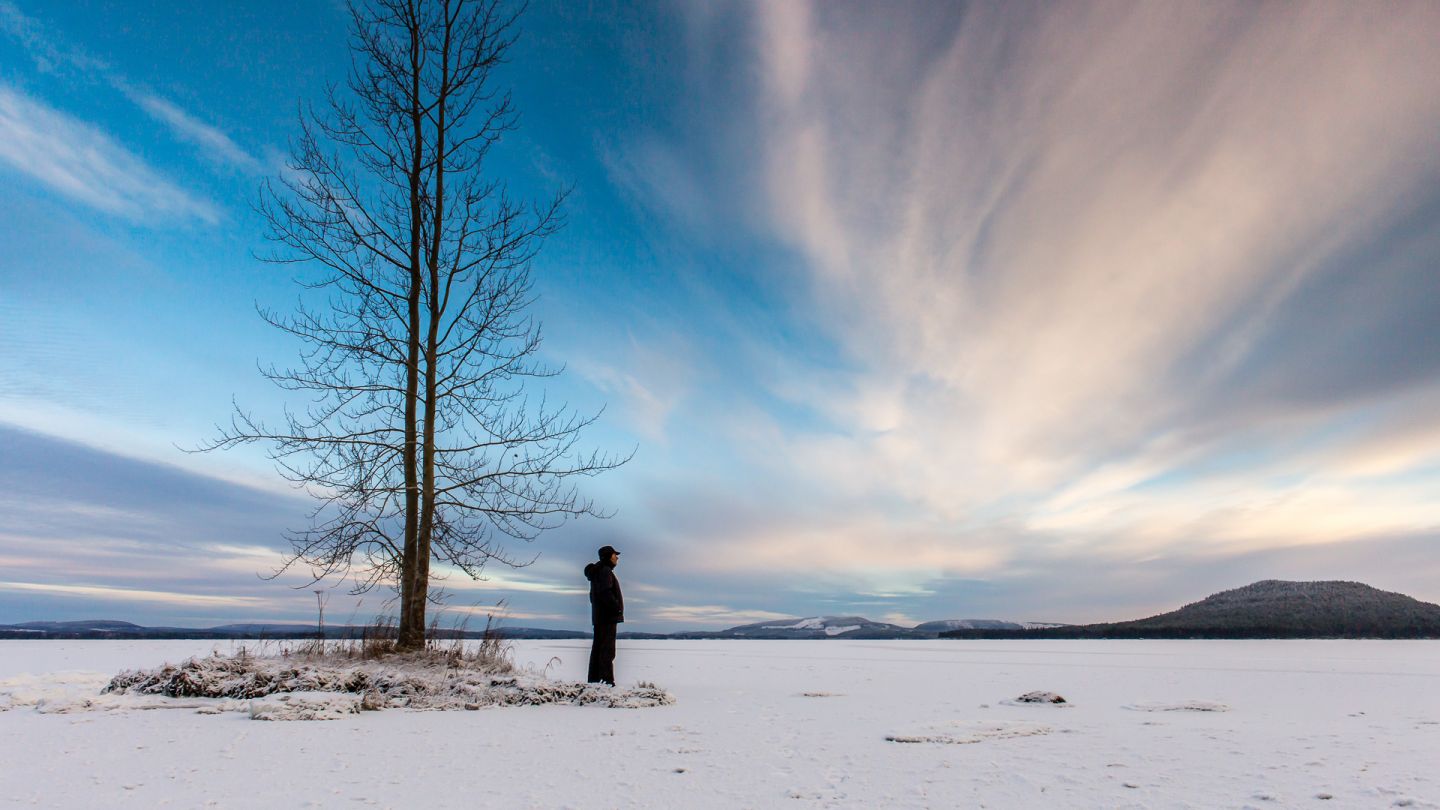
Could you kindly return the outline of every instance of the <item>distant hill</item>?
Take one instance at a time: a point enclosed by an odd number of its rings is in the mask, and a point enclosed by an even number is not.
[[[146,629],[132,623],[122,621],[104,620],[81,620],[79,621],[44,621],[30,622],[14,625],[0,625],[0,627],[26,630],[36,632],[84,632],[88,631],[103,632],[120,632],[141,631]]]
[[[960,629],[978,629],[1021,630],[1041,628],[1063,627],[1068,626],[1060,623],[1014,622],[984,619],[950,619],[948,620],[929,621],[916,625],[913,629],[917,631],[938,633]]]
[[[859,616],[814,616],[816,617],[780,619],[738,626],[719,631],[692,631],[669,634],[671,638],[697,639],[769,639],[773,640],[842,639],[934,639],[945,629],[980,627],[1020,630],[1029,626],[1055,627],[1064,625],[1035,625],[995,620],[971,619],[952,619],[926,622],[913,627],[873,621]]]
[[[719,631],[696,631],[671,634],[675,638],[790,639],[861,638],[893,638],[908,637],[913,633],[912,629],[888,623],[877,622],[858,616],[818,616],[814,617],[774,620],[738,626]]]
[[[9,625],[0,625],[0,638],[56,638],[67,639],[112,638],[132,639],[147,638],[220,638],[231,637],[216,629],[176,628],[170,627],[145,627],[128,622],[111,620],[80,620],[76,621],[40,621]],[[314,636],[314,627],[309,627],[310,636]]]
[[[1382,591],[1358,582],[1337,581],[1303,582],[1267,580],[1213,595],[1170,612],[1133,621],[1023,630],[989,629],[958,629],[941,633],[946,638],[1410,638],[1440,638],[1440,605],[1423,602],[1402,594]]]

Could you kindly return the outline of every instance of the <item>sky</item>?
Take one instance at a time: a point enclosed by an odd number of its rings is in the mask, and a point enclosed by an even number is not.
[[[510,625],[582,629],[589,613],[582,567],[604,543],[620,548],[628,630],[711,629],[787,616],[856,615],[903,624],[950,617],[1080,622],[1135,619],[1262,579],[1349,579],[1440,603],[1440,47],[1440,7],[1433,3],[571,3],[531,2],[511,61],[499,72],[523,118],[488,164],[517,193],[539,199],[571,185],[566,224],[534,262],[545,358],[567,369],[544,392],[582,411],[605,410],[583,444],[635,458],[583,487],[612,517],[580,520],[507,549],[527,567],[488,567],[481,582],[441,568],[445,622],[480,621],[500,603]],[[319,587],[331,621],[369,621],[395,605],[292,570],[271,579],[311,504],[282,480],[259,447],[195,454],[238,405],[264,417],[296,403],[261,377],[257,366],[292,362],[300,347],[263,323],[256,307],[293,308],[305,271],[258,262],[267,242],[254,206],[263,180],[281,174],[302,106],[318,103],[349,67],[344,4],[320,0],[234,4],[0,0],[0,508],[0,622],[102,618],[175,626],[314,619]]]

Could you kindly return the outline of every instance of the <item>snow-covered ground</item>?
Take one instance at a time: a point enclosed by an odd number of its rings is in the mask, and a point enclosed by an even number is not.
[[[46,714],[33,708],[38,699],[60,703],[98,690],[114,672],[208,653],[216,642],[0,641],[0,715],[0,806],[81,808],[228,807],[564,808],[927,807],[1363,808],[1440,807],[1440,641],[621,641],[616,670],[622,685],[652,680],[676,696],[676,705],[634,710],[564,705],[437,712],[385,709],[322,722],[253,722],[248,713],[129,709]],[[546,668],[554,679],[583,680],[589,646],[584,641],[521,641],[514,646],[516,662]],[[1030,691],[1058,692],[1065,704],[1018,702]]]

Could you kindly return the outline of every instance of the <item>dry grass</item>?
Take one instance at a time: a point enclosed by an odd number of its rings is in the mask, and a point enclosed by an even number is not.
[[[395,661],[506,673],[514,671],[510,645],[500,632],[495,616],[489,615],[482,636],[479,640],[463,638],[469,622],[467,617],[446,634],[440,632],[438,617],[430,622],[424,647],[417,650],[403,650],[398,643],[398,625],[394,617],[379,617],[356,638],[327,640],[319,639],[280,644],[277,653],[280,657],[301,659],[310,662],[367,661]],[[247,654],[243,646],[238,654]]]

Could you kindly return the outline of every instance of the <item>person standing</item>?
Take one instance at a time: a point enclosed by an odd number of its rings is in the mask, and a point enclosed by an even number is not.
[[[624,622],[623,594],[614,572],[621,553],[608,545],[598,549],[598,560],[587,565],[583,571],[590,583],[590,600],[592,607],[593,640],[587,679],[590,683],[602,682],[614,686],[615,682],[613,663],[615,658],[617,625]]]

